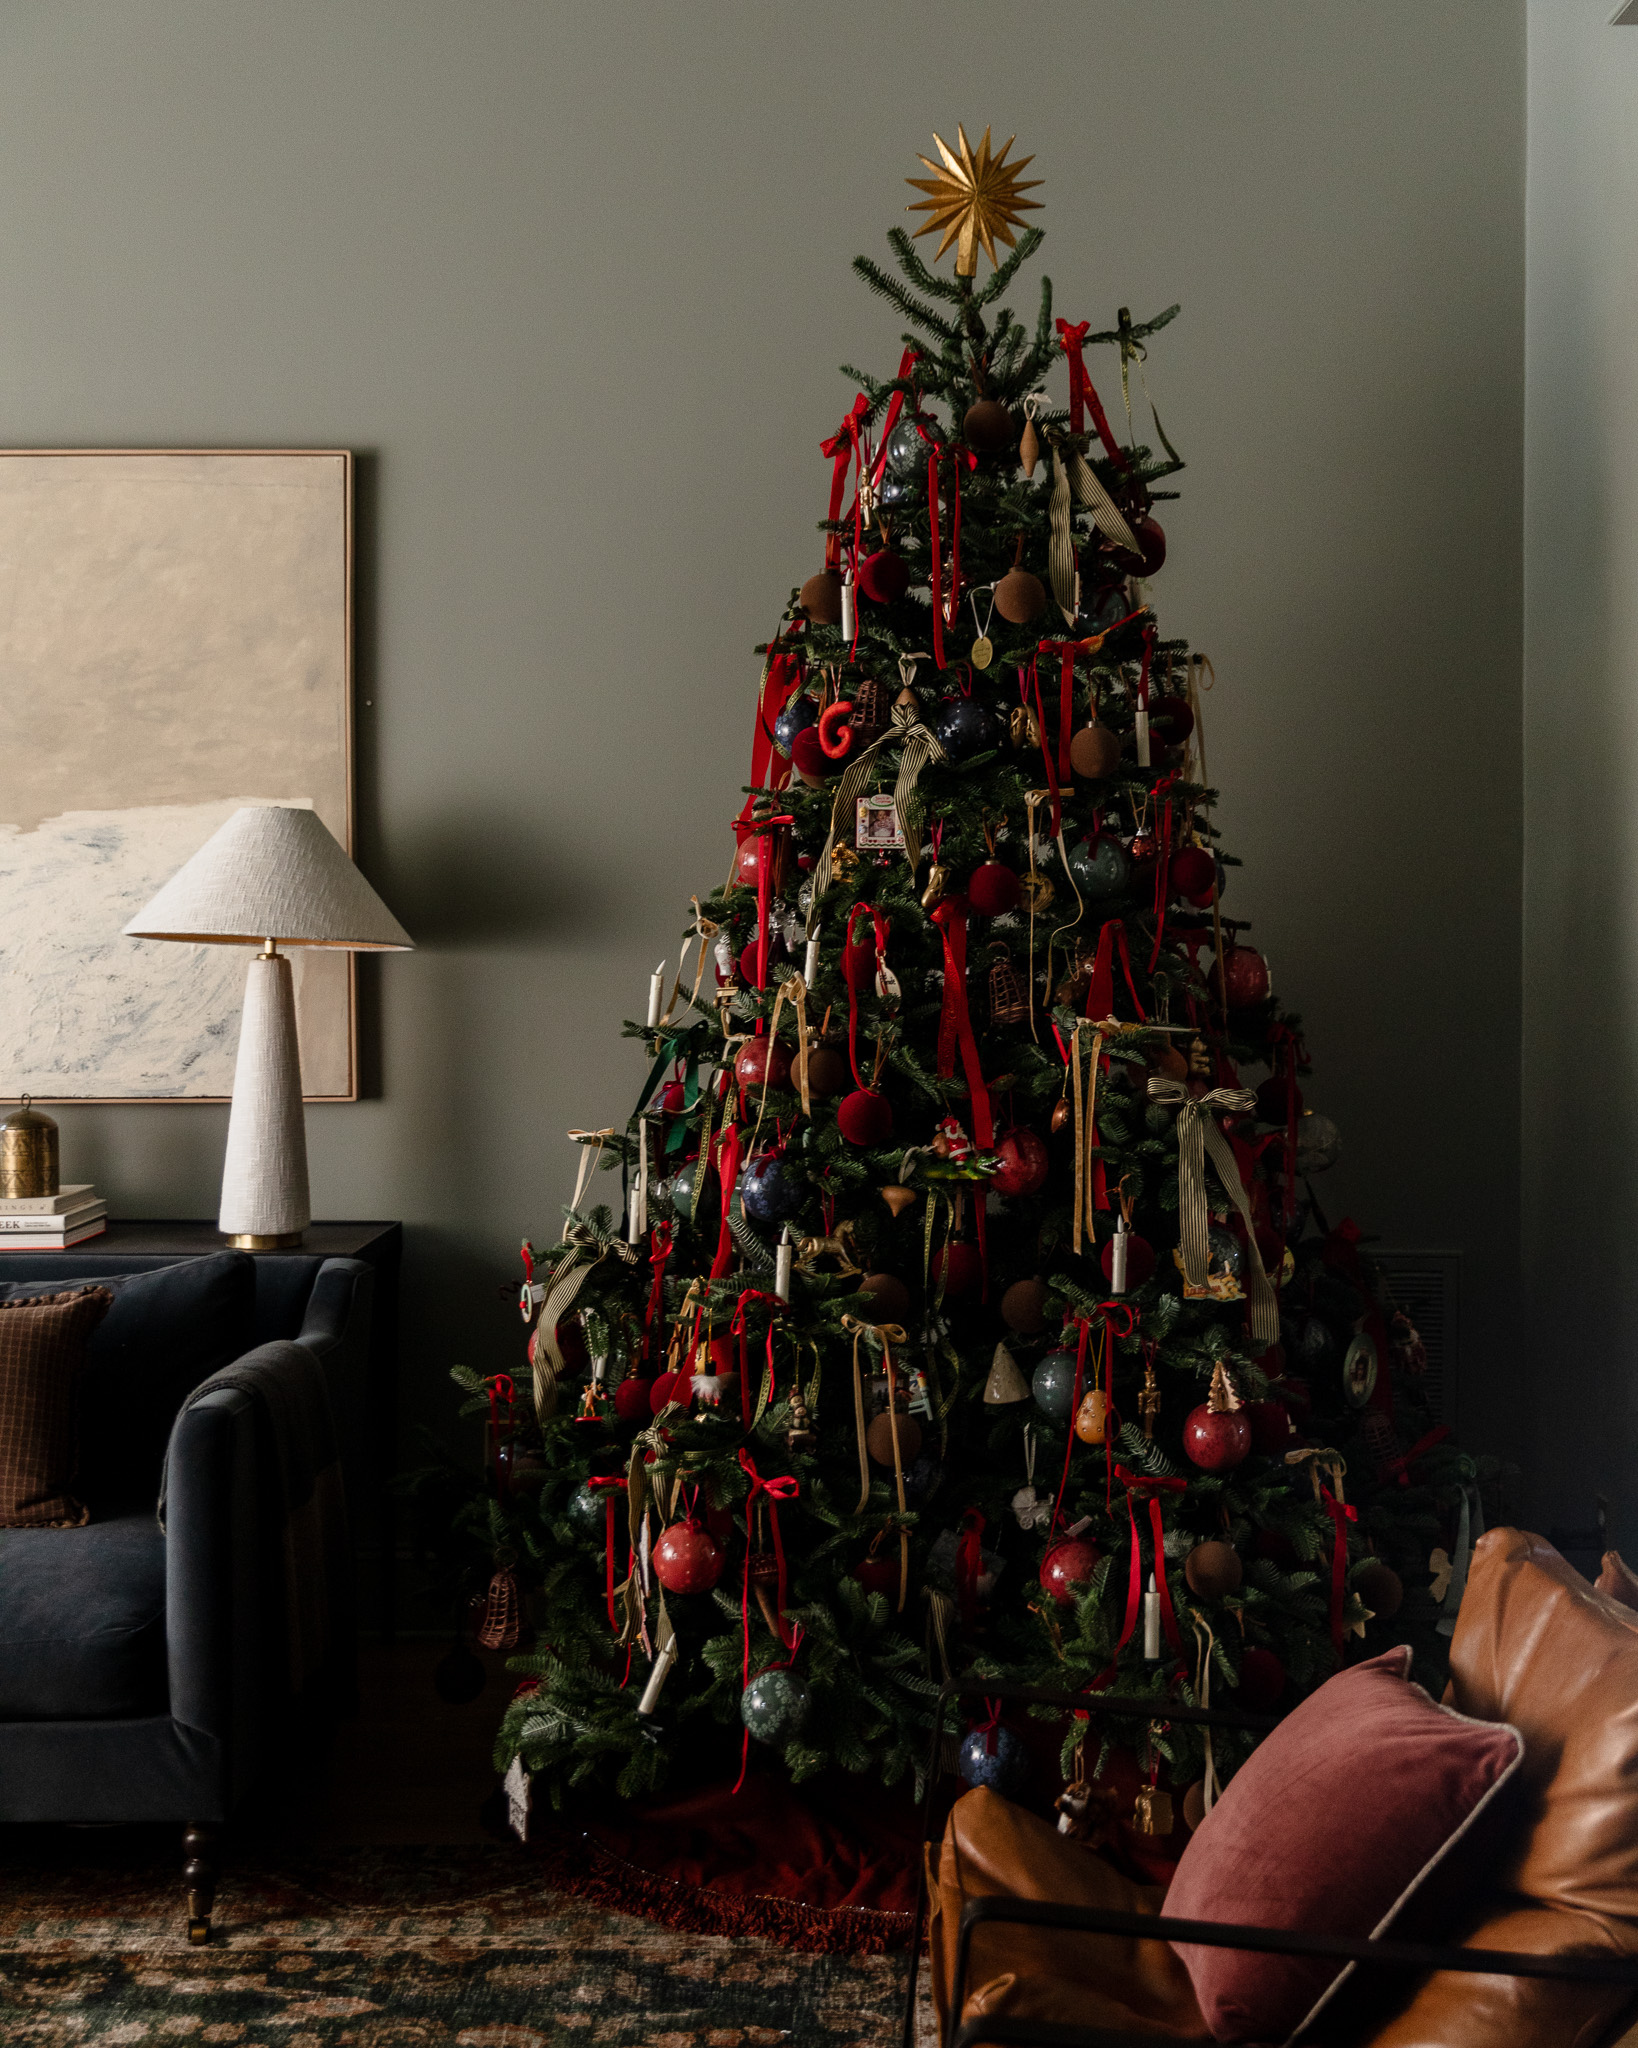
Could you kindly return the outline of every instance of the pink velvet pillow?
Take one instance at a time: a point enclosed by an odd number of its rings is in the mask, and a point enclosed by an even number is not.
[[[1188,1844],[1164,1903],[1167,1916],[1357,1937],[1385,1933],[1520,1765],[1524,1740],[1510,1725],[1477,1721],[1440,1705],[1407,1679],[1412,1652],[1402,1647],[1340,1673],[1304,1702],[1252,1752]],[[1218,2042],[1287,2038],[1312,2019],[1354,1968],[1331,1961],[1177,1944],[1205,2020]]]

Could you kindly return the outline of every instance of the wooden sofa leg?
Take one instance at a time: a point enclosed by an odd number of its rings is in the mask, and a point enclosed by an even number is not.
[[[218,1872],[217,1845],[218,1833],[214,1827],[195,1824],[184,1829],[183,1844],[185,1859],[183,1872],[188,1902],[188,1939],[191,1945],[206,1945],[210,1939],[212,1910]]]

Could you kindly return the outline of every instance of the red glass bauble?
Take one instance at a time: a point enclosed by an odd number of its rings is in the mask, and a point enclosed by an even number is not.
[[[867,1593],[878,1593],[895,1600],[899,1591],[900,1567],[897,1558],[881,1556],[863,1559],[854,1569],[854,1574]]]
[[[940,1250],[932,1261],[932,1276],[936,1287],[942,1279],[945,1299],[961,1299],[976,1294],[982,1285],[982,1258],[976,1247],[966,1242],[957,1241]]]
[[[838,1127],[845,1141],[863,1148],[879,1146],[891,1137],[893,1126],[892,1109],[886,1098],[873,1090],[855,1089],[842,1100],[837,1112]]]
[[[1289,1411],[1281,1400],[1269,1400],[1250,1403],[1245,1412],[1250,1416],[1253,1447],[1260,1454],[1271,1456],[1281,1455],[1292,1445],[1293,1433]]]
[[[1262,1711],[1275,1705],[1285,1690],[1288,1675],[1279,1658],[1271,1651],[1265,1648],[1254,1646],[1245,1650],[1241,1659],[1239,1682],[1236,1691],[1238,1703],[1251,1711]]]
[[[647,1423],[655,1411],[651,1403],[652,1383],[645,1379],[628,1377],[615,1389],[614,1406],[617,1419],[624,1424]]]
[[[663,1115],[674,1116],[682,1113],[685,1106],[685,1084],[679,1080],[674,1080],[665,1084],[660,1094],[660,1108]]]
[[[668,1527],[653,1546],[652,1559],[656,1575],[667,1590],[679,1594],[703,1592],[715,1585],[722,1573],[725,1561],[723,1551],[705,1528],[697,1522],[689,1520]]]
[[[974,870],[967,885],[967,895],[972,908],[980,916],[998,916],[1010,911],[1018,904],[1022,886],[1016,872],[1003,863],[991,859]]]
[[[1142,1285],[1152,1277],[1156,1266],[1156,1254],[1151,1244],[1135,1232],[1129,1232],[1126,1239],[1127,1247],[1126,1284],[1128,1289]],[[1105,1280],[1112,1280],[1114,1251],[1112,1238],[1105,1242],[1100,1252],[1100,1264]]]
[[[1252,1425],[1244,1410],[1215,1413],[1203,1402],[1188,1415],[1183,1426],[1183,1448],[1189,1459],[1203,1470],[1215,1472],[1228,1470],[1240,1464],[1250,1452],[1253,1438]]]
[[[1173,889],[1180,895],[1190,897],[1209,892],[1215,881],[1215,863],[1209,853],[1202,847],[1192,845],[1181,848],[1173,857],[1170,869],[1170,878]]]
[[[1121,549],[1114,550],[1113,559],[1124,574],[1153,577],[1166,559],[1166,538],[1160,525],[1148,514],[1128,515],[1128,522],[1137,543],[1136,551]]]
[[[759,1089],[765,1086],[782,1090],[790,1084],[792,1069],[791,1055],[780,1040],[764,1035],[747,1041],[736,1055],[734,1069],[736,1078],[743,1089]]]
[[[1040,1569],[1040,1583],[1058,1604],[1070,1605],[1089,1581],[1099,1561],[1099,1554],[1093,1545],[1077,1538],[1069,1538],[1056,1543],[1047,1551]]]
[[[883,549],[867,558],[859,568],[858,581],[861,594],[874,603],[889,604],[904,596],[910,581],[910,570],[904,559],[890,549]]]
[[[751,887],[756,886],[765,854],[767,850],[765,836],[761,834],[749,834],[739,845],[736,858],[736,877],[739,883]]]
[[[816,725],[809,725],[796,734],[792,742],[791,757],[794,767],[805,776],[821,778],[832,771],[832,764],[825,754]]]
[[[683,1383],[678,1398],[687,1398],[689,1375],[682,1373],[662,1373],[650,1384],[649,1401],[651,1412],[657,1416],[671,1399],[674,1388],[679,1381]]]
[[[1034,1194],[1043,1184],[1049,1171],[1050,1157],[1046,1143],[1028,1126],[1016,1126],[1003,1134],[995,1148],[1000,1165],[989,1182],[995,1192],[1007,1199]]]
[[[1232,1009],[1246,1009],[1267,999],[1270,989],[1270,980],[1267,964],[1262,955],[1253,948],[1235,945],[1227,950],[1224,960],[1224,983],[1227,1004]]]

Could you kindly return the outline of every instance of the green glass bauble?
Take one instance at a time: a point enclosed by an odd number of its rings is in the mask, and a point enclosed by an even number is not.
[[[781,1667],[766,1671],[753,1678],[742,1694],[741,1715],[744,1726],[753,1738],[774,1747],[781,1747],[793,1740],[805,1724],[810,1704],[810,1693],[803,1680],[790,1669]]]
[[[570,1498],[567,1508],[567,1518],[577,1533],[584,1537],[601,1539],[606,1533],[607,1513],[604,1494],[593,1492],[589,1485],[580,1485]]]
[[[1073,1404],[1076,1369],[1076,1355],[1069,1351],[1055,1351],[1044,1356],[1036,1366],[1031,1379],[1031,1391],[1037,1404],[1046,1415],[1057,1421],[1068,1421]]]
[[[671,1204],[678,1217],[688,1219],[693,1213],[695,1178],[698,1168],[698,1160],[686,1162],[678,1171],[671,1182]],[[706,1217],[712,1212],[715,1200],[715,1175],[708,1167],[706,1188],[701,1200],[701,1216]]]

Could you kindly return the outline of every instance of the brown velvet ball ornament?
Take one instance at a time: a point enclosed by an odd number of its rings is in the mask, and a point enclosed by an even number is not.
[[[1404,1586],[1397,1573],[1379,1558],[1368,1561],[1353,1578],[1351,1587],[1378,1620],[1388,1620],[1397,1613],[1404,1600]]]
[[[1028,624],[1043,614],[1047,604],[1047,592],[1039,579],[1028,571],[1014,566],[997,584],[994,595],[995,608],[1002,619],[1013,625]]]
[[[963,437],[970,449],[979,454],[993,454],[1014,447],[1015,429],[1012,416],[1004,405],[992,399],[980,399],[967,409],[963,421]]]
[[[1042,1279],[1034,1277],[1016,1281],[1004,1292],[1001,1303],[1001,1315],[1006,1326],[1020,1335],[1037,1335],[1045,1328],[1046,1285]]]
[[[1120,757],[1120,741],[1111,729],[1098,722],[1075,731],[1070,741],[1070,762],[1074,773],[1085,779],[1105,779],[1115,771]]]
[[[1233,1546],[1225,1541],[1213,1539],[1197,1544],[1188,1556],[1185,1565],[1185,1577],[1190,1590],[1202,1597],[1220,1598],[1238,1591],[1243,1583],[1243,1565]]]
[[[859,1320],[875,1324],[904,1323],[909,1314],[911,1304],[908,1289],[896,1276],[883,1272],[865,1274],[858,1283],[859,1292],[868,1298],[859,1315]]]
[[[894,1464],[893,1435],[893,1418],[884,1411],[871,1421],[866,1430],[866,1446],[869,1457],[875,1463],[891,1469]],[[914,1418],[901,1413],[897,1419],[897,1429],[900,1465],[907,1467],[915,1461],[921,1449],[921,1431]]]
[[[1154,1067],[1158,1074],[1175,1080],[1184,1081],[1188,1078],[1188,1062],[1184,1053],[1173,1044],[1167,1043],[1154,1056]]]
[[[824,1045],[810,1051],[808,1066],[808,1081],[810,1096],[817,1099],[829,1100],[849,1090],[853,1082],[846,1058],[836,1049]]]
[[[800,608],[810,621],[820,624],[839,625],[842,618],[842,581],[835,571],[826,569],[812,576],[802,585],[799,600]]]

